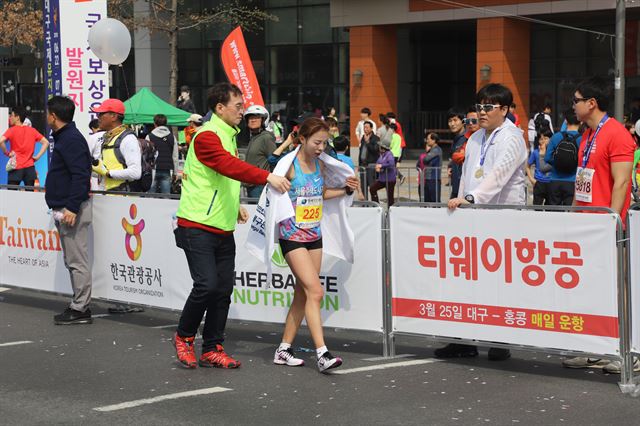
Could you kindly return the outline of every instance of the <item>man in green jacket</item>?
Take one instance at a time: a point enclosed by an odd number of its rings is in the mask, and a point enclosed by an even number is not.
[[[177,360],[186,368],[205,367],[237,368],[241,363],[226,354],[222,345],[234,281],[235,259],[235,243],[233,233],[236,223],[245,223],[248,219],[248,212],[239,205],[241,181],[254,185],[269,184],[282,193],[289,191],[290,183],[286,178],[277,176],[237,159],[236,135],[239,131],[237,125],[242,121],[244,108],[242,93],[237,86],[227,83],[218,83],[208,91],[208,104],[212,112],[212,117],[195,135],[187,155],[184,171],[181,198],[177,214],[176,243],[185,253],[193,282],[193,288],[185,304],[174,339]],[[203,331],[202,353],[197,363],[194,347],[194,337],[206,312]]]

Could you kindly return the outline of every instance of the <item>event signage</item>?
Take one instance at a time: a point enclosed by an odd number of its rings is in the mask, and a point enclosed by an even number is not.
[[[258,82],[244,38],[241,27],[236,27],[227,37],[223,42],[221,48],[221,60],[226,74],[229,81],[242,89],[245,109],[253,105],[259,105],[264,106],[264,103]]]
[[[618,354],[619,348],[616,259],[616,215],[502,210],[459,209],[452,213],[446,209],[395,207],[390,211],[392,277],[393,289],[393,319],[395,331],[518,344],[606,354]]]

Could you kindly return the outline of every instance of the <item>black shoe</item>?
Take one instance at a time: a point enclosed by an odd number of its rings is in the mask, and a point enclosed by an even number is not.
[[[59,325],[84,324],[91,324],[93,321],[91,315],[91,311],[92,310],[88,309],[84,312],[77,311],[68,307],[63,313],[54,316],[54,324]]]
[[[509,349],[496,348],[490,348],[488,352],[488,359],[492,361],[502,361],[506,360],[511,357],[511,354]]]
[[[447,346],[435,350],[434,355],[438,358],[453,358],[474,357],[478,356],[478,352],[475,346],[460,344],[448,344]]]

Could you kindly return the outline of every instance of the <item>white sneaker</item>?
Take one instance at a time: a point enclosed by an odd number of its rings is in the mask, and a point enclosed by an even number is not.
[[[611,361],[611,362],[604,366],[603,369],[604,372],[612,374],[620,374],[622,365],[621,361]],[[638,358],[634,357],[633,371],[636,372],[640,371],[640,361]]]
[[[317,364],[319,372],[324,372],[330,369],[336,368],[342,365],[342,359],[339,357],[335,357],[328,351],[321,356],[317,359]]]
[[[295,366],[300,366],[304,365],[304,360],[295,357],[294,351],[290,348],[283,350],[277,349],[274,356],[274,364],[280,365]]]
[[[602,359],[589,358],[585,357],[574,357],[562,361],[562,365],[567,368],[602,368],[606,365],[610,363],[610,361]]]

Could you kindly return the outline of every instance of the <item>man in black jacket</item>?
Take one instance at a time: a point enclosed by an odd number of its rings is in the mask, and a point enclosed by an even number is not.
[[[54,316],[54,323],[59,325],[92,323],[91,311],[88,307],[91,299],[92,280],[88,254],[88,229],[92,219],[92,209],[89,197],[91,170],[91,157],[86,140],[77,129],[73,120],[75,105],[71,99],[63,96],[53,96],[47,103],[47,122],[53,131],[54,147],[45,185],[45,201],[52,210],[62,247],[65,265],[69,271],[73,292],[72,304],[62,313]]]
[[[361,182],[363,194],[368,194],[368,186],[375,182],[375,165],[380,154],[379,147],[380,138],[374,133],[374,122],[367,120],[363,122],[363,135],[360,141],[359,156],[359,166],[366,168],[366,178]]]

